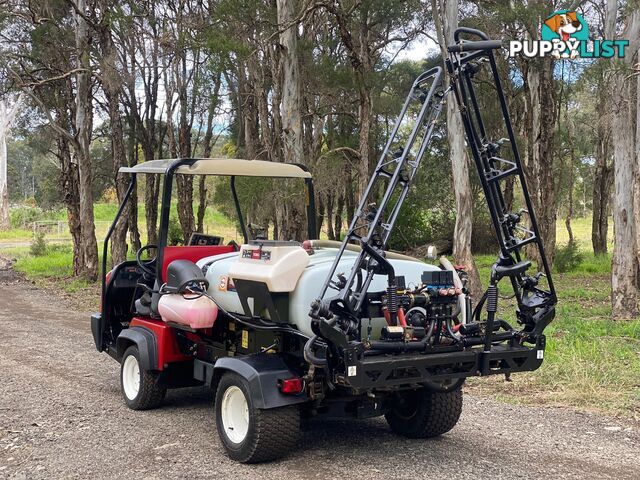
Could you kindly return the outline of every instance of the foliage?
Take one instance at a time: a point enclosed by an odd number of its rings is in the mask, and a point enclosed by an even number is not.
[[[47,253],[47,243],[45,239],[45,233],[42,231],[37,231],[33,236],[32,241],[30,247],[30,252],[32,256],[39,257],[45,256]]]
[[[117,200],[117,193],[115,188],[113,187],[109,187],[104,190],[100,199],[100,201],[106,203],[110,204],[114,204],[118,203]]]
[[[16,207],[10,209],[10,223],[12,228],[29,228],[32,223],[44,219],[46,214],[45,214],[44,210],[39,207],[23,205]]]
[[[167,238],[168,245],[179,245],[184,244],[184,238],[180,224],[176,216],[170,217]]]
[[[625,321],[611,321],[611,289],[609,278],[611,271],[610,257],[583,253],[582,261],[570,273],[558,274],[554,278],[559,298],[556,317],[546,330],[547,342],[543,366],[535,372],[520,373],[512,376],[512,382],[506,382],[501,378],[471,379],[467,382],[472,392],[492,395],[504,400],[535,404],[568,405],[590,409],[599,409],[627,415],[637,415],[639,411],[640,357],[637,353],[640,336],[640,319]],[[488,279],[491,264],[496,260],[494,256],[482,256],[477,259],[483,280]],[[513,299],[500,301],[499,308],[507,313],[513,306]],[[506,284],[502,293],[506,293]]]
[[[556,251],[554,266],[557,271],[561,273],[569,272],[575,270],[582,262],[584,258],[584,254],[580,250],[578,243],[575,241],[570,241],[566,246],[557,248]]]

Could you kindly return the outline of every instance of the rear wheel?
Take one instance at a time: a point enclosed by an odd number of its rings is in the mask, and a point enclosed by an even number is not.
[[[299,436],[300,422],[299,410],[297,406],[288,406],[270,409],[259,409],[254,407],[247,381],[242,377],[234,373],[230,372],[223,375],[218,385],[216,394],[215,407],[217,429],[221,442],[230,458],[243,463],[255,463],[271,460],[282,457],[294,448]]]
[[[166,393],[166,389],[162,388],[157,385],[158,373],[142,369],[140,365],[140,358],[137,346],[131,345],[125,352],[122,358],[121,365],[121,375],[120,375],[122,395],[128,407],[135,410],[142,410],[155,408],[160,405]]]
[[[391,428],[396,433],[411,438],[428,438],[438,436],[451,430],[458,422],[462,409],[462,388],[447,392],[439,392],[431,391],[425,388],[415,390],[399,392],[392,397],[393,404],[390,410],[386,413],[385,417]]]

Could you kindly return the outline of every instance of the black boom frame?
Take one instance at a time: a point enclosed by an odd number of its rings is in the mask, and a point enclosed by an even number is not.
[[[448,47],[449,56],[445,61],[450,81],[448,86],[442,86],[443,69],[434,68],[420,75],[414,83],[397,122],[359,204],[347,233],[320,292],[309,313],[315,334],[305,345],[305,359],[319,367],[356,372],[345,382],[356,388],[368,388],[379,382],[428,381],[440,378],[461,378],[471,375],[533,370],[541,364],[545,345],[544,329],[554,317],[557,298],[529,193],[493,50],[501,47],[501,41],[490,40],[486,34],[475,29],[460,28],[454,34],[455,44]],[[406,353],[400,357],[375,359],[362,354],[366,348],[360,337],[360,320],[366,317],[368,289],[375,274],[388,276],[388,288],[384,294],[390,325],[397,325],[398,303],[398,284],[392,264],[386,258],[387,242],[422,157],[426,152],[445,99],[450,92],[454,94],[464,126],[466,139],[478,172],[501,253],[492,268],[489,287],[474,309],[475,330],[464,335],[445,351],[409,344],[399,347]],[[488,81],[495,90],[507,137],[496,141],[489,140],[476,90],[476,77],[485,62],[489,65]],[[518,306],[517,319],[522,328],[517,330],[496,317],[498,302],[498,282],[505,277],[509,278]],[[520,186],[526,207],[515,213],[506,204],[502,186],[509,177]],[[361,250],[349,274],[336,276],[336,270],[349,242],[358,244]],[[402,147],[401,127],[411,106],[417,99],[421,104],[415,123]],[[524,246],[537,250],[540,271],[532,275],[527,273],[532,261],[525,259]],[[313,351],[315,343],[325,347],[325,358],[318,358]],[[501,155],[500,151],[508,141],[511,154]],[[330,287],[338,291],[333,297],[325,298]],[[461,35],[469,35],[479,40],[464,41]],[[546,288],[539,284],[542,276],[546,277]],[[525,214],[529,226],[521,225]],[[506,326],[504,333],[496,331]],[[484,310],[487,318],[480,319]],[[420,352],[412,355],[405,352]]]
[[[329,288],[335,288],[333,278],[348,244],[353,243],[359,244],[362,249],[348,277],[338,286],[339,292],[336,296],[328,300],[330,309],[335,313],[352,316],[359,312],[365,300],[366,293],[374,275],[382,273],[388,275],[390,292],[396,286],[393,268],[384,256],[384,250],[410,186],[412,180],[432,138],[434,127],[441,112],[446,92],[442,91],[443,70],[438,66],[423,73],[414,81],[410,93],[403,106],[396,124],[386,144],[373,174],[361,198],[351,223],[321,290],[318,298],[323,300]],[[417,103],[421,105],[415,122],[406,140],[402,142],[401,127],[409,113],[411,106]],[[354,290],[353,286],[362,269],[366,271],[365,276]],[[375,202],[376,196],[380,191],[384,192],[379,202]],[[396,315],[397,311],[390,311],[391,315]]]
[[[449,55],[446,64],[450,77],[451,87],[458,104],[467,139],[485,195],[501,254],[493,267],[489,287],[486,294],[487,312],[487,335],[485,341],[485,350],[490,350],[498,296],[497,284],[501,278],[509,277],[518,305],[518,321],[523,325],[529,341],[535,341],[554,316],[557,297],[525,178],[524,172],[493,50],[502,47],[502,41],[489,39],[486,34],[476,29],[461,27],[454,32],[455,44],[448,47]],[[489,139],[476,93],[474,79],[486,61],[489,65],[489,82],[493,83],[508,138],[496,141]],[[527,208],[512,213],[505,201],[502,186],[508,178],[517,179]],[[525,275],[532,262],[523,259],[523,249],[527,244],[537,248],[541,271],[534,275]],[[506,140],[509,144],[512,159],[505,159],[499,154]],[[477,41],[462,41],[461,36],[465,34],[481,39]],[[541,275],[546,277],[547,289],[541,288],[539,282]],[[529,228],[521,225],[524,213],[529,217]]]

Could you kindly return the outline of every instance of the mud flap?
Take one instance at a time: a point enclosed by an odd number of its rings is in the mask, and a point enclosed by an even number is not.
[[[253,404],[259,409],[267,409],[303,403],[309,400],[305,392],[298,394],[282,394],[279,389],[278,382],[287,379],[299,376],[287,366],[281,356],[274,354],[258,354],[240,357],[224,357],[217,360],[214,364],[198,360],[194,361],[194,377],[212,387],[219,377],[228,371],[234,372],[246,379],[250,387]]]
[[[138,326],[134,326],[126,329],[121,332],[116,341],[117,360],[120,361],[125,351],[130,345],[135,344],[138,348],[140,359],[140,367],[145,370],[158,370],[157,362],[158,356],[157,342],[154,334],[146,328]]]
[[[104,326],[103,317],[101,313],[93,313],[91,316],[91,328],[94,341],[97,350],[100,352],[104,351],[103,338],[103,330]]]

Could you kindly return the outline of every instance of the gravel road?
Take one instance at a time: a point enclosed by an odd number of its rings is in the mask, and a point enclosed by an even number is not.
[[[278,479],[379,478],[449,478],[453,479],[484,478],[640,478],[640,436],[637,429],[611,419],[565,409],[519,407],[467,396],[463,415],[456,429],[436,440],[410,441],[391,434],[382,418],[365,421],[324,420],[311,422],[305,428],[299,449],[282,461],[254,466],[235,464],[221,453],[215,431],[211,393],[198,388],[170,392],[162,409],[137,413],[126,408],[119,394],[118,365],[105,354],[98,354],[92,343],[87,312],[73,311],[52,296],[23,282],[5,282],[0,288],[0,478],[50,479],[67,478],[214,478],[229,479],[264,478]]]

